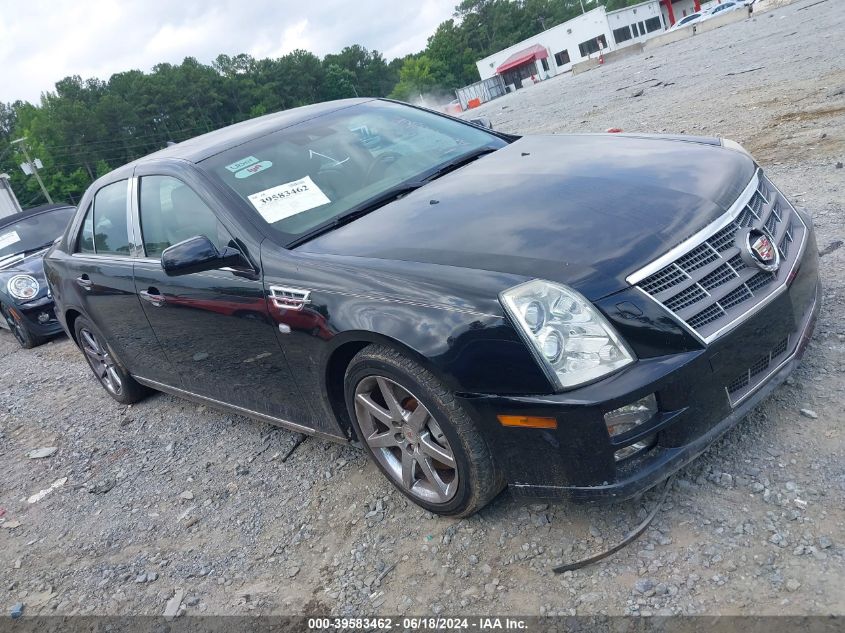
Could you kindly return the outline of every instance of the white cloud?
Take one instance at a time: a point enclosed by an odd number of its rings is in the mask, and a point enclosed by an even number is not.
[[[208,64],[220,53],[234,54],[246,52],[258,57],[276,57],[301,47],[322,56],[356,43],[382,52],[388,59],[421,50],[440,22],[451,17],[456,0],[420,0],[401,2],[394,0],[323,0],[309,3],[296,0],[123,0],[91,0],[81,3],[76,0],[0,0],[0,101],[28,100],[36,103],[42,91],[53,90],[56,81],[73,74],[107,80],[113,73],[133,69],[148,71],[159,62],[179,63],[188,55]]]

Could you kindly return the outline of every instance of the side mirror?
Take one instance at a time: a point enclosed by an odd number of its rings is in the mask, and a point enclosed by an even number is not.
[[[162,254],[161,261],[162,267],[168,275],[180,275],[216,269],[243,264],[244,260],[243,255],[236,249],[226,247],[221,253],[216,247],[206,236],[198,235],[178,243],[165,249]]]
[[[474,124],[491,130],[493,129],[493,125],[491,121],[488,117],[484,116],[479,118],[470,119],[470,122]]]

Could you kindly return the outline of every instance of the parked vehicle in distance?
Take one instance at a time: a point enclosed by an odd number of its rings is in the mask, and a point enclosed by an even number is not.
[[[48,248],[63,233],[75,210],[71,205],[52,204],[37,207],[0,219],[0,323],[0,327],[10,330],[22,347],[31,348],[43,343],[50,337],[62,332],[62,327],[54,313],[54,305],[44,275],[42,259]]]
[[[684,17],[676,22],[669,30],[670,31],[676,30],[683,27],[692,25],[704,19],[708,16],[703,12],[696,12],[691,14]]]
[[[729,0],[720,4],[710,8],[707,12],[707,17],[709,18],[729,12],[737,10],[741,10],[748,11],[747,5],[743,2]]]
[[[115,170],[91,185],[67,231],[45,258],[47,274],[61,320],[107,392],[120,403],[136,402],[151,388],[343,443],[358,440],[392,483],[417,504],[439,514],[467,516],[508,486],[520,496],[600,500],[629,498],[668,477],[735,424],[791,373],[808,342],[818,308],[818,256],[810,217],[794,208],[738,144],[713,138],[611,134],[516,137],[395,101],[360,99],[318,104],[257,118],[189,140]]]

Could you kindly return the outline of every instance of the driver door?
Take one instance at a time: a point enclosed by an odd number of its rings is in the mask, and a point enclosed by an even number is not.
[[[180,375],[185,390],[226,404],[289,421],[298,421],[310,418],[307,407],[296,386],[274,332],[275,324],[270,317],[260,272],[252,267],[249,248],[243,241],[234,239],[235,226],[224,224],[214,209],[213,197],[200,195],[199,191],[177,176],[159,173],[142,174],[138,177],[136,224],[143,251],[134,266],[135,287],[148,320],[163,349]],[[206,235],[220,251],[228,245],[245,254],[244,266],[169,276],[161,267],[161,253],[168,247],[196,235]]]

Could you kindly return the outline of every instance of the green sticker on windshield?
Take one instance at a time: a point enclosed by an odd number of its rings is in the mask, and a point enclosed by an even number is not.
[[[250,166],[235,173],[235,177],[239,179],[246,178],[254,174],[264,170],[272,166],[274,164],[270,161],[265,160],[256,163]]]
[[[257,158],[253,156],[249,156],[242,159],[231,164],[226,166],[226,169],[233,173],[235,173],[249,166],[259,162]]]

